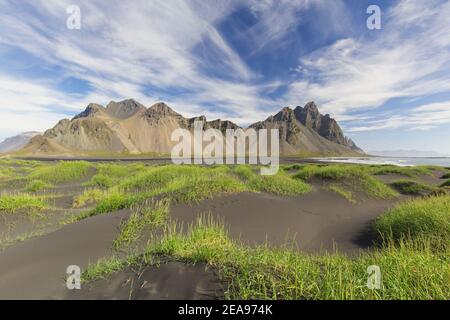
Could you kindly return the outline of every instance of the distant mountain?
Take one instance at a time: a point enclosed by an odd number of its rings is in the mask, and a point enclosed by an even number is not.
[[[345,137],[340,127],[336,121],[328,115],[321,115],[318,109],[314,102],[309,102],[304,107],[298,106],[294,109],[286,107],[276,114],[267,118],[266,120],[251,125],[250,127],[257,129],[279,129],[280,133],[280,152],[284,154],[298,154],[299,152],[323,155],[351,155],[364,154],[364,151],[357,147],[355,143],[350,139]]]
[[[27,154],[43,154],[76,155],[87,153],[128,153],[132,154],[149,153],[169,154],[176,143],[171,141],[171,133],[178,128],[193,130],[194,121],[198,119],[204,121],[204,129],[211,128],[219,129],[223,134],[226,129],[236,129],[241,128],[229,120],[219,120],[207,121],[205,116],[186,118],[176,112],[164,103],[157,103],[148,108],[132,99],[119,102],[111,102],[105,107],[93,103],[89,104],[85,110],[71,119],[63,119],[42,135],[35,136],[20,152]],[[319,155],[348,155],[364,153],[351,140],[345,137],[336,121],[327,115],[321,115],[314,103],[310,102],[304,108],[298,107],[294,110],[286,107],[276,115],[250,126],[254,128],[280,128],[280,152],[286,154],[312,153]]]
[[[394,157],[449,157],[450,155],[448,155],[442,154],[434,151],[430,151],[408,150],[391,150],[377,151],[371,150],[373,151],[368,151],[368,154],[377,156]]]
[[[39,132],[32,131],[30,132],[24,132],[18,135],[11,137],[7,138],[0,143],[0,152],[10,152],[18,150],[22,148],[29,143],[32,138],[37,135],[41,133]]]

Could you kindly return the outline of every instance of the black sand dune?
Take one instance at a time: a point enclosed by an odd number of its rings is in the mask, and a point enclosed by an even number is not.
[[[376,178],[387,184],[390,184],[397,181],[402,180],[407,180],[418,181],[416,182],[427,184],[431,186],[439,186],[442,182],[443,181],[439,178],[446,172],[438,171],[434,171],[432,175],[420,175],[417,177],[413,178],[397,174],[393,174],[377,175]]]
[[[171,208],[171,218],[181,222],[185,225],[193,223],[200,214],[209,214],[215,218],[223,220],[233,238],[239,239],[248,244],[263,244],[267,242],[274,246],[281,246],[291,242],[301,250],[309,252],[334,251],[335,246],[342,252],[351,253],[366,248],[372,244],[372,235],[369,228],[371,222],[395,203],[395,201],[385,201],[366,198],[355,205],[333,192],[322,190],[318,192],[313,192],[297,197],[289,198],[260,193],[242,193],[204,201],[196,205],[181,205]]]
[[[220,297],[222,290],[220,281],[212,270],[205,269],[204,265],[189,265],[173,262],[139,270],[128,269],[113,275],[106,280],[94,281],[81,291],[69,292],[65,287],[64,277],[67,266],[74,264],[80,266],[83,271],[88,265],[110,255],[112,243],[117,235],[120,222],[129,215],[128,210],[92,217],[64,227],[52,233],[11,246],[0,253],[0,299],[156,299],[204,299]],[[229,230],[231,237],[249,244],[269,244],[275,246],[285,245],[295,239],[294,244],[299,250],[308,252],[333,251],[336,244],[340,251],[352,254],[369,246],[372,238],[368,228],[371,221],[393,205],[394,201],[384,201],[368,199],[353,204],[335,193],[321,190],[297,197],[281,197],[260,193],[244,193],[220,197],[192,205],[178,205],[171,208],[170,217],[185,225],[193,223],[199,214],[209,214],[218,219],[222,219]]]

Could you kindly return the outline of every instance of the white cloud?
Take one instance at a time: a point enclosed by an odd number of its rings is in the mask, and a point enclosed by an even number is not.
[[[327,48],[322,48],[306,57],[301,58],[299,70],[306,70],[305,79],[291,83],[286,102],[295,101],[301,96],[312,97],[322,105],[321,109],[334,115],[340,115],[350,111],[377,108],[393,98],[418,97],[450,90],[450,82],[448,76],[450,72],[450,3],[439,1],[427,2],[411,0],[412,1],[402,1],[388,12],[383,13],[383,31],[371,31],[367,38],[357,38],[340,39]]]
[[[37,4],[30,2],[30,6],[40,12],[42,16],[37,16],[29,10],[16,10],[16,4],[8,0],[0,16],[0,44],[18,47],[65,70],[66,76],[74,77],[88,81],[94,90],[85,98],[96,98],[109,99],[94,102],[105,103],[111,99],[131,97],[144,102],[157,101],[158,97],[147,94],[145,88],[149,85],[160,89],[173,88],[181,88],[192,93],[188,96],[184,95],[182,99],[188,99],[185,104],[196,103],[215,103],[222,102],[233,106],[234,111],[239,111],[245,102],[247,109],[256,108],[261,101],[257,87],[246,82],[256,76],[227,43],[216,28],[215,23],[226,15],[235,5],[230,1],[223,1],[219,4],[196,1],[134,1],[130,3],[119,1],[113,2],[103,2],[79,1],[82,17],[82,30],[67,30],[65,21],[67,17],[65,9],[72,1],[42,1]],[[216,71],[234,76],[232,80],[224,80],[208,76],[202,73],[200,69],[203,63],[192,51],[198,44],[206,40],[212,45],[220,62]],[[48,89],[46,99],[43,95],[34,97],[40,100],[39,104],[44,106],[55,93]],[[9,99],[10,106],[18,99]],[[33,95],[29,94],[31,100]]]
[[[356,132],[371,131],[387,129],[407,128],[410,130],[428,130],[446,124],[450,124],[450,101],[444,101],[444,102],[428,104],[413,108],[407,115],[395,115],[384,118],[379,117],[375,120],[365,119],[365,126],[355,127],[348,129],[349,132]]]

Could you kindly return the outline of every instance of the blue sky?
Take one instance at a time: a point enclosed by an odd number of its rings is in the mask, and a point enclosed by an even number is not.
[[[148,106],[157,101],[164,101],[186,116],[205,114],[209,119],[224,118],[245,125],[261,120],[285,106],[303,105],[309,101],[315,101],[322,113],[329,113],[337,119],[347,134],[366,150],[387,150],[404,149],[433,150],[450,155],[450,2],[443,0],[366,1],[362,0],[266,0],[120,1],[33,0],[27,1],[0,0],[0,139],[23,131],[48,129],[63,117],[70,117],[84,109],[89,102],[105,104],[112,100],[133,98]],[[375,3],[381,8],[382,30],[370,30],[366,27],[367,7]],[[67,7],[74,4],[81,8],[81,30],[71,30],[66,27]]]

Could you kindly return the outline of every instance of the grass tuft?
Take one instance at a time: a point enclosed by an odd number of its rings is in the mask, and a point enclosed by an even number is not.
[[[142,163],[126,164],[112,164],[108,163],[104,164],[97,164],[97,173],[93,176],[91,180],[87,185],[105,188],[111,187],[117,184],[124,179],[133,176],[139,172],[145,169],[145,167]]]
[[[408,166],[402,167],[404,166],[386,165],[376,165],[371,167],[372,174],[379,175],[385,175],[394,174],[401,175],[409,177],[415,177],[418,175],[432,175],[431,167],[427,166]]]
[[[128,220],[121,225],[120,233],[113,243],[113,247],[116,251],[122,248],[127,248],[136,243],[142,236],[144,230],[151,229],[163,226],[166,221],[169,208],[169,201],[158,201],[148,200],[132,206],[132,212]]]
[[[20,210],[27,209],[27,213],[32,214],[36,213],[45,209],[49,206],[46,203],[43,198],[27,194],[5,194],[0,196],[0,214],[4,213],[7,214],[13,214]]]
[[[54,184],[74,181],[79,180],[83,178],[88,175],[89,169],[93,167],[89,162],[83,161],[61,161],[54,165],[50,165],[38,167],[30,173],[29,179],[40,180],[49,183]]]
[[[357,202],[355,198],[354,199],[354,194],[350,191],[345,189],[343,186],[337,184],[333,184],[329,186],[328,189],[340,195],[352,203],[356,203]]]
[[[257,173],[249,166],[242,165],[235,167],[234,172],[240,179],[244,180],[250,189],[251,190],[259,192],[266,192],[279,195],[290,196],[300,195],[311,191],[311,187],[303,181],[299,179],[294,179],[288,175],[285,171],[279,171],[277,174],[264,176]]]
[[[411,195],[420,195],[428,193],[434,190],[431,186],[421,183],[415,181],[405,180],[398,180],[400,181],[393,182],[391,185],[393,188],[402,194]]]
[[[50,184],[41,180],[32,180],[26,185],[25,190],[25,191],[30,192],[35,192],[43,190],[52,188],[54,186]]]
[[[416,238],[425,238],[433,241],[450,243],[450,195],[444,195],[442,196],[435,196],[422,199],[417,199],[402,203],[390,210],[375,221],[374,227],[375,231],[379,234],[382,239],[392,239],[397,242],[407,237]]]
[[[0,181],[5,180],[6,180],[10,179],[13,175],[14,173],[12,169],[10,168],[4,168],[0,167]]]
[[[365,168],[361,166],[349,165],[329,165],[325,166],[311,165],[306,165],[301,168],[301,170],[293,177],[308,180],[314,178],[318,178],[326,181],[339,182],[353,188],[364,191],[369,196],[381,199],[391,199],[399,195],[391,188],[369,174]]]
[[[92,189],[86,189],[82,194],[75,197],[74,196],[73,207],[76,208],[80,208],[86,206],[86,205],[95,203],[103,199],[104,197],[104,193],[103,191],[99,189],[94,188]]]

